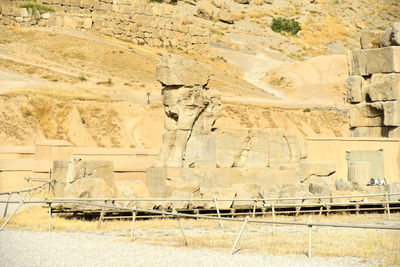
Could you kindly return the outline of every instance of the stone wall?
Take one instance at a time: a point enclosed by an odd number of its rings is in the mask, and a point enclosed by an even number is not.
[[[154,47],[160,47],[178,49],[188,52],[203,52],[207,50],[210,34],[209,30],[195,25],[185,20],[184,15],[177,12],[173,5],[167,4],[161,4],[144,0],[43,0],[41,2],[55,9],[55,13],[45,12],[39,12],[39,14],[25,8],[19,8],[21,1],[10,1],[1,7],[0,24],[16,26],[34,26],[71,28],[86,31],[90,31],[111,36],[140,45],[148,45]]]
[[[153,165],[158,153],[158,149],[109,148],[83,147],[78,147],[66,146],[64,141],[47,141],[34,147],[29,146],[25,147],[20,146],[16,147],[0,147],[0,191],[5,191],[25,188],[28,184],[24,178],[30,176],[36,178],[48,179],[52,168],[54,160],[68,160],[72,157],[74,157],[89,161],[108,161],[113,163],[113,179],[116,183],[127,180],[134,181],[145,181],[147,168]],[[63,143],[63,146],[58,145]]]
[[[400,116],[399,112],[400,98],[400,34],[398,33],[400,29],[400,23],[396,23],[387,29],[385,33],[365,32],[361,33],[361,50],[353,51],[349,53],[349,63],[350,71],[348,81],[348,102],[352,104],[350,112],[350,128],[352,137],[389,137],[396,138],[400,137]]]

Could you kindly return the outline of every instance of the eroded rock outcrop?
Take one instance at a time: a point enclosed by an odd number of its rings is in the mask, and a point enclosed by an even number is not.
[[[175,55],[166,55],[162,59],[157,68],[157,80],[164,86],[162,90],[162,96],[165,113],[165,128],[167,132],[163,137],[163,145],[160,152],[159,158],[154,166],[159,167],[183,167],[185,157],[186,147],[191,138],[196,139],[193,135],[207,135],[211,133],[211,129],[220,113],[221,107],[220,96],[213,94],[208,91],[207,85],[210,73],[210,66]]]

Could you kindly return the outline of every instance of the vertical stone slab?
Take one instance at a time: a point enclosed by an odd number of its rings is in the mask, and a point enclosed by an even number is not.
[[[364,99],[362,91],[362,88],[363,80],[362,76],[349,76],[347,80],[347,99],[349,103],[358,103],[363,101]]]

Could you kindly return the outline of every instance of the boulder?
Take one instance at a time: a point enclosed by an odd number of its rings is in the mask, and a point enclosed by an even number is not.
[[[399,194],[395,195],[389,195],[389,201],[398,201],[400,200],[400,183],[398,181],[397,183],[387,184],[386,183],[385,188],[386,192],[391,193],[399,193]]]
[[[380,46],[383,47],[396,46],[400,46],[400,22],[396,22],[391,25],[391,26],[387,28],[383,34],[380,42]]]
[[[236,0],[234,1],[240,4],[248,4],[251,2],[248,0]]]
[[[218,19],[222,22],[230,24],[233,24],[236,17],[235,16],[235,15],[228,10],[224,9],[223,9],[219,11],[217,17],[218,15]]]
[[[373,31],[365,30],[361,32],[360,37],[360,44],[362,49],[379,48],[380,46],[381,39],[383,32],[379,31]]]
[[[340,179],[335,181],[335,187],[337,191],[354,191],[353,183],[349,182],[351,181],[342,180],[344,179]]]
[[[136,180],[121,180],[116,182],[116,197],[121,198],[149,198],[150,196],[149,192],[146,186],[143,182],[144,181]]]
[[[74,182],[65,186],[63,194],[63,198],[100,198],[115,197],[115,185],[109,185],[106,180],[100,177],[86,177],[88,178],[83,178],[75,180]]]
[[[220,9],[224,9],[228,8],[225,0],[212,0],[213,5],[218,8]]]
[[[328,196],[331,194],[332,188],[333,188],[331,184],[324,182],[314,182],[309,184],[309,192],[315,195],[322,196]]]
[[[197,14],[200,18],[207,19],[212,19],[214,16],[215,12],[216,12],[214,7],[208,2],[204,1],[202,1],[198,6],[197,10]]]
[[[309,187],[307,185],[301,184],[286,184],[279,187],[279,198],[305,198],[311,195],[309,191]],[[300,200],[288,200],[280,201],[277,203],[286,204],[290,204],[295,203],[299,204],[304,202],[304,199]]]
[[[234,184],[233,183],[232,188],[235,192],[235,199],[255,199],[257,196],[260,189],[261,188],[259,184]],[[233,201],[232,206],[234,208],[248,208],[252,207],[256,203],[253,201]]]

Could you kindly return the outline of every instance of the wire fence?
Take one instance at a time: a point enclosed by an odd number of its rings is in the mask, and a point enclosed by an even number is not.
[[[238,218],[231,218],[202,215],[186,214],[177,212],[174,208],[172,212],[159,210],[143,209],[135,207],[128,207],[112,205],[98,204],[83,200],[48,199],[42,200],[30,200],[23,199],[20,201],[10,201],[5,203],[18,203],[18,207],[14,211],[5,221],[0,228],[0,231],[4,229],[7,224],[23,204],[36,203],[44,204],[48,205],[48,231],[52,231],[52,205],[64,203],[73,204],[86,205],[99,208],[102,208],[103,214],[106,209],[115,209],[124,210],[132,213],[132,224],[130,232],[131,240],[134,241],[134,235],[136,215],[139,212],[144,212],[152,214],[165,215],[176,219],[180,229],[185,245],[189,247],[189,243],[183,227],[180,220],[182,218],[202,219],[211,220],[218,220],[221,227],[223,221],[238,222],[243,222],[242,226],[231,248],[230,253],[233,254],[236,252],[236,248],[244,231],[246,225],[249,223],[269,224],[273,226],[274,230],[276,225],[305,226],[309,228],[308,249],[308,257],[311,257],[312,249],[312,227],[331,227],[342,228],[365,229],[388,230],[400,230],[400,227],[395,226],[373,225],[341,224],[325,223],[313,222],[310,220],[306,222],[283,221],[274,219],[270,220],[251,219],[248,215],[244,219]],[[100,226],[103,216],[101,216],[99,220],[99,224]]]

